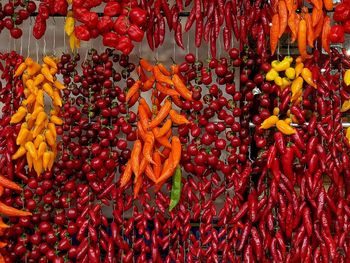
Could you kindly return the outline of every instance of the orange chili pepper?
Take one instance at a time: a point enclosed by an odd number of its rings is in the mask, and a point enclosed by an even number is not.
[[[153,66],[146,60],[141,58],[139,62],[139,63],[143,70],[144,69],[146,71],[151,72],[153,70]]]
[[[169,142],[167,137],[165,136],[161,137],[155,138],[157,142],[158,142],[163,146],[169,148],[171,148],[171,146],[170,142]]]
[[[135,175],[136,179],[140,176],[139,171],[140,161],[140,157],[142,145],[140,140],[136,140],[134,144],[133,149],[131,153],[131,158],[130,158],[132,170]]]
[[[140,65],[138,66],[137,67],[137,72],[139,77],[142,82],[143,82],[147,81],[147,77],[142,67]]]
[[[148,132],[146,135],[145,139],[142,153],[143,153],[145,159],[149,162],[153,164],[154,164],[154,161],[152,159],[152,155],[154,143],[155,139],[153,134],[152,132]]]
[[[174,63],[174,64],[171,65],[171,72],[174,76],[174,74],[178,74],[179,72],[179,65],[178,65]]]
[[[150,122],[148,127],[152,129],[153,128],[159,125],[168,115],[170,110],[171,110],[172,104],[170,100],[166,100],[165,102],[159,111],[156,117]]]
[[[333,9],[333,0],[323,0],[325,9],[328,11],[332,11]]]
[[[321,35],[323,27],[324,16],[322,12],[321,15],[321,16],[318,22],[318,23],[314,29],[314,39],[316,39]]]
[[[154,67],[153,70],[153,74],[156,80],[157,81],[162,83],[166,83],[172,86],[174,85],[173,81],[170,78],[170,77],[163,74],[158,67]]]
[[[2,196],[4,191],[4,187],[0,185],[0,198]]]
[[[190,123],[186,117],[178,113],[174,110],[172,110],[174,109],[170,110],[169,114],[172,121],[174,123],[179,125],[186,124]]]
[[[171,96],[178,96],[180,95],[176,90],[166,87],[160,83],[158,81],[156,84],[156,89],[160,92],[166,95]]]
[[[282,36],[286,29],[287,25],[288,16],[288,12],[286,4],[284,0],[279,0],[278,3],[279,22],[279,38]]]
[[[141,88],[142,91],[144,92],[150,90],[153,86],[155,82],[155,78],[153,75],[151,76],[144,82],[142,87]]]
[[[135,104],[138,100],[140,96],[140,91],[138,90],[131,98],[128,103],[128,106],[129,108],[135,105]]]
[[[174,74],[172,78],[172,80],[174,84],[175,90],[179,92],[182,97],[186,100],[192,101],[192,94],[189,90],[185,85],[178,74]]]
[[[307,41],[307,37],[306,33],[307,31],[306,22],[303,18],[299,23],[298,38],[298,47],[300,54],[303,59],[308,58],[310,58],[310,55],[307,54],[306,45]]]
[[[171,76],[171,74],[162,63],[157,63],[157,67],[159,68],[160,72],[166,76]]]
[[[131,161],[129,160],[126,165],[126,167],[123,174],[121,178],[121,183],[120,187],[123,187],[130,181],[132,174]]]
[[[314,46],[313,42],[314,40],[314,33],[312,23],[312,19],[310,14],[309,13],[305,13],[304,18],[306,23],[307,31],[307,44],[311,47],[313,48]]]
[[[0,241],[0,248],[3,248],[7,246],[7,243],[3,242]],[[4,260],[3,262],[5,262]],[[1,262],[1,261],[0,260],[0,262]]]
[[[146,176],[151,180],[154,182],[158,181],[157,180],[155,173],[150,165],[148,164],[146,167],[145,172]]]
[[[331,28],[330,23],[330,17],[328,16],[327,15],[324,19],[323,23],[322,34],[322,46],[324,50],[328,53],[330,53],[330,41],[329,36]],[[326,6],[326,3],[325,4]]]
[[[172,98],[172,102],[173,100],[174,104],[180,108],[182,108],[183,104],[183,103],[180,98],[179,96],[171,96]]]
[[[159,178],[160,174],[161,174],[162,166],[161,164],[162,160],[161,161],[161,156],[158,150],[154,151],[153,155],[153,159],[155,163],[153,166],[154,174],[155,174],[155,178]]]
[[[294,12],[295,11],[294,6],[294,0],[285,0],[286,7],[288,11],[288,14],[290,14]]]
[[[167,133],[172,126],[172,121],[171,119],[167,119],[166,121],[161,128],[157,131],[157,135],[154,136],[156,137],[161,137],[167,134]],[[174,110],[170,110],[170,112],[172,111]]]
[[[293,44],[297,38],[298,32],[299,20],[299,15],[294,12],[293,12],[289,15],[288,20],[288,25],[290,29],[292,34],[291,41]]]
[[[4,223],[2,217],[0,217],[0,228],[9,228],[10,226]]]
[[[142,126],[141,122],[139,120],[137,123],[137,128],[138,134],[143,141],[145,141],[146,135],[146,133],[143,127]]]
[[[9,216],[17,216],[21,217],[26,216],[31,216],[32,214],[32,213],[25,211],[19,210],[15,208],[8,206],[1,202],[0,203],[0,213]]]
[[[173,168],[175,169],[178,164],[179,164],[181,157],[181,144],[180,140],[177,136],[173,136],[172,139],[172,149],[171,153],[173,160]]]
[[[19,185],[12,181],[1,175],[0,176],[0,185],[4,186],[5,187],[13,190],[20,191],[22,190],[22,186],[21,188]]]
[[[323,13],[322,9],[314,8],[312,10],[311,18],[312,22],[312,26],[315,27],[318,23],[323,15]]]
[[[149,161],[144,157],[146,156],[143,156],[140,164],[140,174],[143,174],[145,171],[148,164],[149,166]],[[136,176],[135,179],[134,183],[136,183]]]
[[[138,91],[141,85],[141,81],[139,80],[137,80],[131,87],[128,91],[126,95],[126,102],[128,102],[133,95]]]
[[[280,21],[279,16],[278,14],[274,14],[272,18],[272,25],[270,29],[270,43],[271,53],[273,56],[275,52],[277,47],[279,36],[280,24],[279,26]]]
[[[148,116],[150,118],[152,117],[152,113],[145,99],[141,97],[139,101],[140,104],[142,105]]]
[[[323,6],[323,1],[321,0],[311,0],[311,2],[315,8],[312,9],[315,9],[322,10]]]
[[[137,179],[137,180],[134,186],[134,198],[135,200],[138,196],[138,195],[143,183],[143,179],[142,176],[139,176]]]
[[[148,127],[148,119],[149,121],[148,115],[146,111],[143,106],[144,105],[139,104],[138,110],[139,120],[142,126],[144,131],[147,131]]]

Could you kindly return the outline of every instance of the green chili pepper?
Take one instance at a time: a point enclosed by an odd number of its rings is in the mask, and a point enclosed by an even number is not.
[[[181,194],[181,183],[182,173],[181,169],[179,165],[177,165],[176,169],[173,176],[173,180],[171,194],[171,199],[169,207],[169,211],[171,211],[179,202]]]

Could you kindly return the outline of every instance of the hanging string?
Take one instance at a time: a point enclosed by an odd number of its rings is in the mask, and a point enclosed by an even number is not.
[[[190,51],[189,45],[190,39],[190,35],[188,32],[187,37],[187,53],[191,52]]]
[[[30,17],[30,22],[28,36],[28,40],[27,53],[27,57],[29,57],[30,53],[30,48],[31,34],[32,20]]]
[[[56,56],[56,23],[54,17],[53,19],[53,23],[54,27],[53,34],[53,55]]]
[[[43,54],[46,55],[46,38],[44,34],[44,41]]]
[[[39,61],[39,48],[38,41],[36,41],[36,61]]]
[[[66,35],[64,27],[63,28],[63,43],[64,41],[63,46],[64,49],[63,49],[66,54]]]
[[[21,36],[20,43],[20,55],[22,56],[23,43],[23,39]],[[29,33],[30,35],[30,32]]]
[[[174,40],[173,43],[173,58],[175,62],[176,56],[176,44]]]

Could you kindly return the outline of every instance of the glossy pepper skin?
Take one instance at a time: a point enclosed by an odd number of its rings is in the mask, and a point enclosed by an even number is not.
[[[330,30],[329,38],[332,43],[344,43],[345,40],[344,35],[344,27],[341,25],[335,25],[331,27],[331,32]]]

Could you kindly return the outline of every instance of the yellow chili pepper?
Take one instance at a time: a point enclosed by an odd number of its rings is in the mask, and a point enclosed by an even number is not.
[[[350,85],[350,69],[349,69],[345,71],[344,78],[343,77],[344,81],[344,82],[347,86]]]
[[[349,126],[346,130],[346,136],[350,143],[350,128]]]
[[[50,172],[54,163],[55,157],[55,156],[54,152],[50,151],[49,154],[50,152],[50,159],[48,165],[48,169]]]
[[[31,57],[27,57],[24,62],[26,65],[27,66],[32,66],[34,62]]]
[[[36,125],[39,125],[45,121],[47,117],[47,114],[43,111],[41,111],[38,115],[35,122]]]
[[[50,130],[46,130],[45,135],[46,140],[48,144],[52,147],[54,144],[55,146],[56,141],[55,143],[55,139],[51,131]]]
[[[33,130],[32,133],[33,131],[33,137],[35,138],[43,131],[45,127],[44,123],[43,123],[36,125]]]
[[[25,148],[29,153],[31,155],[32,159],[36,161],[38,157],[36,149],[33,143],[34,142],[29,141],[25,143]]]
[[[296,96],[297,93],[298,95],[301,90],[302,92],[303,81],[304,81],[302,77],[297,77],[292,83],[291,87],[292,97],[292,98]]]
[[[43,170],[43,162],[42,158],[39,158],[33,162],[34,168],[34,169],[36,172],[38,176],[40,176]]]
[[[288,124],[283,120],[280,120],[276,122],[276,126],[279,131],[286,135],[290,135],[295,133],[296,132],[295,129]]]
[[[279,76],[277,71],[272,68],[273,69],[270,69],[268,73],[266,75],[266,80],[269,81],[274,81],[276,77],[277,77]]]
[[[288,78],[291,80],[292,80],[294,79],[296,74],[295,73],[295,69],[291,67],[290,66],[287,70],[286,68],[285,74],[287,77]]]
[[[290,62],[287,60],[285,59],[280,62],[273,65],[272,64],[273,69],[277,71],[278,72],[284,71],[288,68],[290,67]]]
[[[34,76],[36,74],[40,71],[41,67],[37,62],[33,62],[33,65],[32,63],[29,67],[28,65],[27,71],[30,76]]]
[[[283,81],[281,77],[279,76],[278,76],[274,79],[274,83],[279,86],[281,87],[283,85]]]
[[[289,56],[287,56],[283,59],[289,62],[290,63],[294,62],[293,61],[293,57]]]
[[[34,86],[37,86],[41,84],[45,79],[46,78],[42,75],[44,74],[38,74],[34,79]]]
[[[38,105],[44,106],[44,95],[43,90],[39,89],[41,90],[38,90],[36,97],[36,103],[38,103]]]
[[[62,107],[62,100],[60,95],[59,90],[55,89],[53,92],[53,102],[54,106],[58,106]]]
[[[26,155],[27,162],[29,171],[31,171],[33,166],[33,159],[30,154],[31,153],[27,152]]]
[[[65,87],[60,81],[56,80],[54,83],[54,86],[60,90],[66,89],[65,88]]]
[[[49,71],[52,76],[54,76],[58,71],[58,69],[52,68],[50,68]]]
[[[286,88],[286,87],[290,86],[291,82],[288,78],[284,77],[282,79],[282,86],[281,84],[282,89]]]
[[[343,102],[342,106],[340,111],[343,112],[345,112],[349,110],[350,108],[350,100],[347,100]]]
[[[281,62],[277,60],[273,60],[271,63],[271,67],[273,68],[277,66],[277,65]]]
[[[300,63],[296,65],[295,70],[295,76],[298,77],[301,73],[304,67],[304,64],[302,63]]]
[[[27,67],[28,66],[24,63],[26,62],[22,62],[18,67],[15,72],[14,77],[17,77],[23,74]]]
[[[30,104],[29,105],[33,104],[36,100],[36,96],[33,92],[32,94],[30,94],[26,101],[26,104]]]
[[[44,152],[43,157],[43,169],[46,171],[48,169],[51,157],[51,155],[49,151],[45,151],[47,152]]]
[[[315,88],[316,90],[317,88],[317,87],[313,80],[311,71],[307,68],[303,68],[302,72],[301,73],[302,78],[311,86]]]
[[[33,79],[29,79],[25,82],[25,86],[29,88],[29,90],[33,90],[34,84],[34,80]]]
[[[273,115],[269,117],[263,121],[260,127],[262,129],[268,129],[274,126],[275,126],[276,122],[280,119],[275,115]]]
[[[55,124],[58,125],[62,125],[63,123],[62,119],[54,115],[53,114],[50,118],[50,121]]]
[[[47,123],[49,124],[47,125],[49,130],[50,130],[53,135],[54,139],[55,137],[56,139],[57,135],[55,124],[50,122],[51,123]]]
[[[73,17],[68,17],[66,18],[65,27],[65,31],[68,36],[71,36],[74,31],[74,26],[75,22]]]
[[[54,81],[54,79],[50,72],[48,68],[44,67],[42,67],[41,72],[48,81],[53,83]]]
[[[292,119],[291,118],[287,118],[284,120],[285,122],[286,123],[289,125],[292,123]]]
[[[10,123],[14,123],[13,124],[21,122],[25,116],[26,116],[27,112],[26,108],[22,106],[20,106],[15,114],[13,114],[11,118]]]
[[[280,112],[280,111],[279,107],[274,107],[273,111],[273,115],[278,116]]]
[[[39,135],[35,137],[34,144],[35,148],[38,148],[41,142],[42,142],[46,139],[45,138],[42,134],[39,134]]]
[[[21,128],[18,135],[16,139],[16,144],[19,145],[23,144],[26,140],[27,137],[29,133],[28,127],[27,123],[23,123],[21,126]]]
[[[53,68],[58,69],[56,61],[51,57],[50,56],[46,56],[43,58],[43,62],[49,66]]]
[[[42,85],[44,91],[52,98],[53,96],[53,91],[52,86],[48,83],[44,83],[43,86]]]
[[[26,151],[25,147],[21,146],[20,146],[16,152],[12,155],[12,160],[15,160],[21,157],[26,154],[27,151]]]
[[[46,152],[47,146],[46,142],[42,141],[44,142],[41,142],[38,148],[38,157],[39,159],[42,155],[43,157],[44,152]]]

